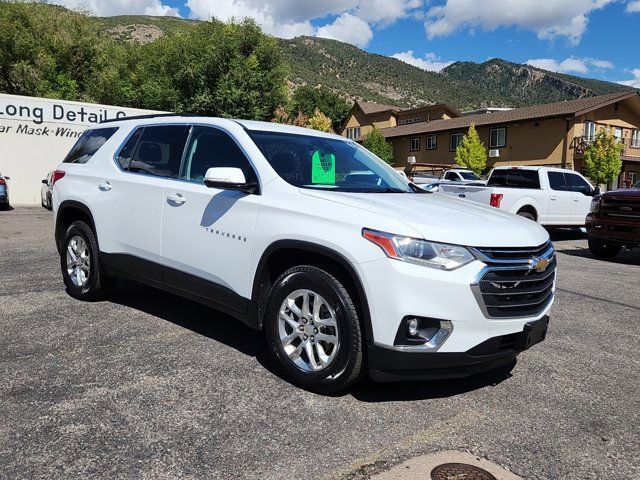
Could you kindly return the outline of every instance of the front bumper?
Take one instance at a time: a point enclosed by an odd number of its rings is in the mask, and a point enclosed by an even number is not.
[[[640,226],[639,222],[619,220],[604,220],[591,212],[586,218],[585,224],[587,232],[590,236],[601,238],[612,241],[618,242],[622,244],[631,246],[640,245]]]
[[[490,338],[465,352],[457,353],[444,353],[406,352],[370,343],[368,351],[369,371],[370,378],[378,381],[419,380],[429,379],[462,378],[501,367],[512,362],[519,353],[544,340],[547,332],[549,317],[545,316],[539,320],[526,323],[520,332]]]

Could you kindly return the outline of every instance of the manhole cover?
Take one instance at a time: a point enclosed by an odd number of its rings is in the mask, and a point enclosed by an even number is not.
[[[483,469],[472,465],[460,463],[449,463],[445,464],[442,464],[434,468],[431,473],[431,480],[496,480],[496,478],[490,473]]]

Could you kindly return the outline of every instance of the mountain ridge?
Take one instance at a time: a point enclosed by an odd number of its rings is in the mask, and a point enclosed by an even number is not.
[[[465,61],[455,62],[439,72],[426,71],[394,58],[365,51],[347,43],[315,37],[297,37],[292,39],[278,39],[289,68],[288,82],[291,89],[301,85],[323,85],[352,100],[361,100],[407,107],[433,103],[446,103],[461,110],[469,110],[482,107],[517,107],[586,97],[617,92],[639,90],[611,82],[553,72],[496,58],[480,63]],[[178,34],[196,24],[195,20],[176,18],[130,15],[117,17],[102,17],[98,19],[104,26],[104,34],[122,41],[153,42],[161,36]]]

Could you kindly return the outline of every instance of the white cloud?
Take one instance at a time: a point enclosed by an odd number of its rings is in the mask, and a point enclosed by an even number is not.
[[[610,69],[614,67],[613,63],[611,61],[589,58],[582,58],[570,57],[562,61],[546,58],[534,59],[530,59],[525,62],[528,65],[553,72],[564,73],[580,73],[585,74],[589,72],[591,66],[597,69]]]
[[[447,0],[445,5],[431,7],[426,14],[425,28],[429,39],[451,34],[460,29],[478,27],[488,30],[512,26],[532,30],[542,39],[552,39],[556,37],[565,37],[573,44],[577,44],[586,30],[589,15],[592,11],[602,8],[615,0],[557,0],[551,1],[529,0],[492,0],[490,8],[481,6],[477,0]]]
[[[301,35],[313,35],[345,41],[361,47],[366,45],[373,36],[372,27],[383,28],[392,24],[400,19],[418,13],[424,5],[424,0],[187,0],[186,4],[194,18],[205,19],[215,17],[224,20],[247,17],[255,19],[265,32],[283,38],[289,38]],[[315,29],[312,23],[330,16],[336,16],[330,22]]]
[[[640,13],[640,0],[632,0],[627,3],[626,8],[626,12],[629,13]]]
[[[433,53],[427,53],[424,58],[415,57],[413,49],[407,51],[393,54],[392,57],[419,68],[424,70],[438,72],[452,63],[451,61],[441,61],[437,55]]]
[[[368,23],[350,13],[343,13],[332,23],[319,28],[316,33],[317,37],[333,39],[353,44],[359,47],[365,47],[373,37],[373,33]]]
[[[636,88],[640,88],[640,68],[636,68],[631,71],[631,72],[634,76],[635,77],[631,80],[627,80],[619,81],[617,83],[628,86]]]
[[[179,16],[178,8],[174,8],[162,3],[161,0],[111,0],[107,1],[103,0],[53,0],[48,3],[61,5],[70,8],[89,12],[98,16],[111,16],[116,15],[139,14],[159,16]]]

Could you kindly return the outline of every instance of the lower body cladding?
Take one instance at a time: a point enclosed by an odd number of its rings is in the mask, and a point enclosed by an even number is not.
[[[537,301],[544,295],[531,311],[521,310],[521,316],[493,318],[487,316],[487,307],[483,303],[483,296],[474,291],[484,278],[490,278],[492,286],[500,283],[486,274],[487,266],[478,260],[454,271],[442,271],[399,261],[383,259],[358,265],[369,302],[373,337],[368,346],[368,365],[370,376],[379,381],[450,378],[460,378],[510,364],[518,354],[545,339],[555,287],[555,260],[546,274],[540,274],[540,281],[536,275],[515,277],[519,272],[510,273],[516,281],[510,281],[504,289],[515,286],[527,292],[545,290],[541,293],[524,294],[517,292],[499,298],[514,302],[527,303],[517,296],[524,295]]]

